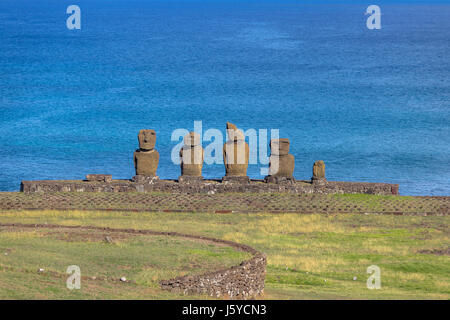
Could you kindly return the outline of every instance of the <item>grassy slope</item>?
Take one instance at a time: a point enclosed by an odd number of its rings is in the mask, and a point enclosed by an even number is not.
[[[0,214],[0,222],[51,223],[73,225],[88,225],[184,232],[226,239],[248,244],[268,255],[268,263],[265,298],[282,299],[302,299],[306,298],[353,299],[414,299],[423,298],[450,299],[450,259],[449,255],[450,237],[449,229],[450,216],[383,216],[349,215],[245,214],[161,213],[85,212],[81,211],[61,212],[4,212]],[[86,296],[100,298],[180,298],[157,288],[128,284],[120,286],[121,290],[101,287],[102,293],[98,294],[97,283],[87,284],[82,290],[90,293]],[[0,297],[17,297],[19,288],[32,286],[43,287],[56,279],[44,283],[41,275],[29,274],[25,278],[1,270],[1,281]],[[382,290],[368,290],[366,286],[366,268],[374,263],[381,268]],[[50,297],[78,297],[63,287],[55,285],[55,293],[44,293]],[[438,250],[447,254],[419,253],[426,251]],[[132,290],[126,290],[124,286],[130,286]],[[8,285],[12,281],[14,286]]]
[[[40,229],[0,227],[0,298],[16,298],[20,299],[41,298],[113,298],[116,290],[117,297],[138,298],[137,293],[127,292],[136,288],[140,291],[148,291],[143,296],[158,297],[158,295],[167,296],[159,288],[159,281],[179,276],[197,274],[236,265],[252,256],[225,246],[218,246],[210,243],[176,237],[120,234],[89,230],[71,230],[62,228]],[[81,268],[83,290],[71,292],[65,288],[65,282],[68,276],[65,272],[69,265],[77,265]],[[121,284],[118,280],[124,277],[134,285]],[[36,274],[41,267],[46,271],[40,275]],[[104,241],[107,235],[111,242]]]

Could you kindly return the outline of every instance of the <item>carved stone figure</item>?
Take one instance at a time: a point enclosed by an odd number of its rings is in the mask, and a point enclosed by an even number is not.
[[[325,170],[325,165],[324,161],[320,160],[318,161],[316,161],[313,166],[313,176],[311,179],[313,184],[324,184],[326,183]]]
[[[146,129],[140,131],[138,135],[139,147],[134,153],[134,162],[136,171],[136,175],[141,176],[152,177],[156,177],[156,173],[159,161],[159,155],[158,151],[154,149],[156,141],[156,134],[154,130]]]
[[[234,125],[234,124],[227,122],[227,132],[229,139],[223,146],[223,155],[226,172],[226,176],[222,179],[225,181],[240,181],[244,182],[249,181],[247,174],[248,163],[249,159],[249,146],[245,141],[245,137],[243,132]]]
[[[281,139],[273,139],[270,141],[271,155],[269,159],[269,175],[265,178],[266,182],[271,182],[276,183],[284,181],[294,181],[293,175],[295,164],[295,159],[293,155],[289,153],[290,141],[286,137]]]
[[[190,132],[189,134],[184,137],[184,146],[180,149],[181,169],[181,175],[178,180],[181,182],[186,180],[202,179],[202,171],[204,155],[204,151],[201,145],[200,135],[194,132]]]

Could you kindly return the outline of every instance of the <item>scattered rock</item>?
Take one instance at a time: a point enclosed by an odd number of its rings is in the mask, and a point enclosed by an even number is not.
[[[121,277],[120,280],[122,282],[126,282],[127,281],[126,277]]]
[[[41,273],[45,271],[43,268],[39,268],[38,271],[38,273]]]
[[[161,288],[167,290],[174,292],[179,292],[187,294],[206,294],[215,297],[235,299],[249,299],[257,296],[263,293],[264,285],[266,262],[266,257],[261,254],[256,254],[253,258],[238,266],[216,272],[211,272],[199,275],[187,276],[183,276],[168,280],[164,280],[160,282]]]
[[[450,246],[449,248],[443,249],[439,249],[423,250],[418,251],[418,253],[425,254],[442,255],[450,255]]]
[[[106,236],[105,239],[106,242],[109,243],[113,243],[113,239],[109,236]]]

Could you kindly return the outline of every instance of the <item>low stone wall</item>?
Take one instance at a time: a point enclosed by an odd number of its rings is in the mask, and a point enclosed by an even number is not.
[[[122,180],[113,180],[109,182],[76,180],[46,181],[23,181],[21,184],[21,191],[28,193],[43,192],[43,193],[54,192],[160,192],[183,193],[199,193],[210,194],[231,192],[270,193],[275,193],[314,194],[339,194],[350,193],[355,194],[359,193],[381,195],[398,195],[399,184],[355,182],[342,182],[328,181],[324,183],[317,184],[309,181],[290,181],[283,183],[268,183],[263,180],[250,180],[248,183],[216,180],[208,180],[185,182],[179,182],[176,180],[168,180],[150,179],[144,181]]]
[[[238,266],[231,267],[231,268],[195,276],[185,276],[159,282],[161,287],[166,290],[177,293],[192,294],[205,294],[219,298],[242,299],[252,298],[263,293],[266,267],[266,256],[259,254],[249,260],[245,261]]]
[[[31,224],[9,223],[0,223],[0,226],[27,228],[59,228],[78,229],[99,230],[114,233],[114,232],[123,233],[170,236],[204,241],[216,244],[228,246],[253,255],[251,259],[242,262],[240,265],[198,275],[177,277],[173,279],[160,281],[161,288],[175,293],[190,294],[206,294],[210,296],[219,298],[242,299],[254,298],[263,293],[265,284],[266,266],[266,256],[253,248],[249,246],[226,240],[174,232],[165,232],[149,230],[123,229],[116,229],[93,226],[68,226],[48,224]]]

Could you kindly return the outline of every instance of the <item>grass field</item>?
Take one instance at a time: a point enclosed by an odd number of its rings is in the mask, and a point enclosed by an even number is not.
[[[139,235],[122,232],[110,232],[98,230],[74,229],[59,227],[46,228],[12,227],[0,226],[0,251],[2,255],[0,259],[0,298],[30,299],[35,298],[98,298],[129,297],[138,297],[133,287],[122,285],[114,290],[118,291],[112,295],[108,292],[107,288],[116,284],[125,276],[124,282],[131,282],[139,289],[150,289],[145,293],[149,297],[158,297],[158,294],[152,293],[152,289],[159,288],[159,281],[185,275],[193,275],[236,265],[252,256],[228,247],[191,239],[156,235]],[[83,290],[70,291],[61,286],[69,276],[65,272],[69,265],[78,265],[82,271]],[[85,281],[91,284],[96,283],[97,290],[84,290]]]
[[[267,214],[152,213],[76,211],[7,211],[0,214],[0,223],[41,223],[175,231],[230,240],[249,245],[267,254],[268,262],[264,299],[450,299],[450,216],[393,216],[350,214],[327,215]],[[186,297],[166,292],[158,288],[156,280],[180,274],[201,272],[203,266],[214,268],[219,265],[236,263],[246,257],[242,253],[197,243],[174,242],[157,238],[147,239],[124,238],[112,245],[99,240],[104,235],[88,235],[64,238],[64,233],[0,230],[0,298],[98,298],[177,299]],[[65,267],[72,264],[79,265],[83,274],[82,289],[70,291],[66,287]],[[381,267],[381,290],[370,290],[366,288],[367,268],[370,264]],[[101,276],[112,277],[124,276],[134,281],[126,284],[119,281],[102,280]],[[36,269],[39,265],[56,273],[37,274]],[[99,277],[92,281],[91,276]]]

